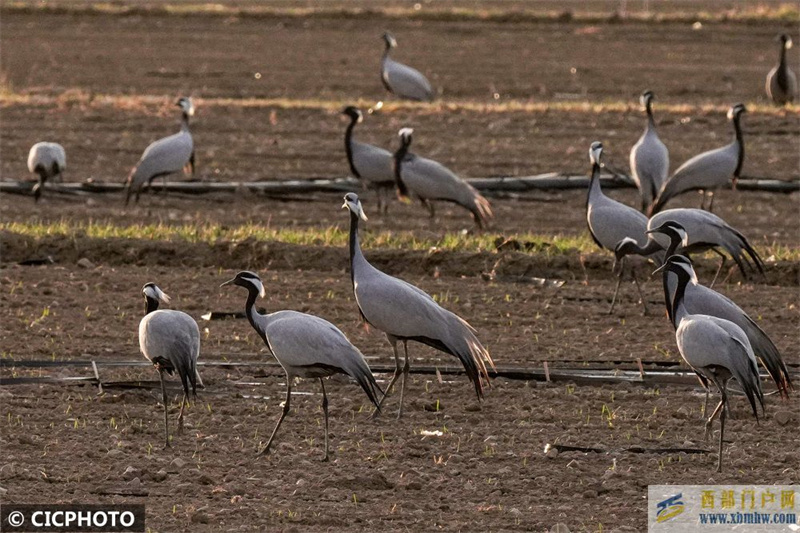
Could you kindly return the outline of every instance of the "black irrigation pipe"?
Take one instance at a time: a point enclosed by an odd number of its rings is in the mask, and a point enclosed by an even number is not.
[[[542,363],[542,368],[520,367],[500,367],[495,371],[489,372],[492,377],[501,377],[513,380],[538,381],[563,381],[591,385],[601,383],[626,383],[646,385],[675,384],[697,384],[695,373],[688,370],[650,369],[627,370],[615,368],[557,368],[549,369],[546,363]],[[20,361],[0,360],[0,368],[28,368],[124,366],[131,367],[151,366],[148,361],[109,361],[105,362],[89,361]],[[82,382],[107,387],[112,385],[102,382],[97,373],[91,376],[59,378],[51,377],[0,377],[0,385],[10,385],[32,383],[69,383]],[[412,368],[411,373],[419,375],[458,375],[464,372],[461,367],[444,365],[418,365]],[[198,366],[235,367],[262,367],[271,368],[277,371],[282,367],[276,362],[245,362],[199,361]],[[370,368],[377,373],[392,373],[395,369],[395,365],[377,364],[373,363]],[[141,379],[130,382],[115,382],[120,386],[125,383],[140,383]]]
[[[283,180],[252,182],[170,181],[164,184],[158,179],[153,185],[153,190],[189,194],[202,194],[218,192],[233,193],[246,190],[255,193],[276,196],[316,193],[342,193],[361,190],[361,182],[352,178],[316,178],[304,180]],[[568,175],[557,173],[548,173],[527,177],[497,177],[468,179],[467,181],[479,190],[486,193],[518,194],[533,191],[584,189],[588,188],[589,178],[583,175]],[[123,183],[87,181],[66,183],[46,183],[46,192],[80,195],[111,193],[123,194],[124,187]],[[783,193],[800,192],[800,180],[780,180],[764,178],[749,177],[738,179],[738,190]],[[1,181],[0,193],[31,195],[35,181]],[[630,188],[634,186],[630,178],[622,174],[615,174],[601,178],[604,188]]]

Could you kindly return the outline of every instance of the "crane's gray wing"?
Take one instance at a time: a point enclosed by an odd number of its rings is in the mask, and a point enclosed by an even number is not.
[[[386,84],[390,87],[392,92],[403,98],[420,101],[432,101],[434,94],[431,85],[427,78],[416,69],[395,61],[388,57],[383,60],[382,74]]]
[[[439,162],[419,156],[412,156],[404,159],[401,165],[401,178],[406,187],[417,197],[427,200],[442,200],[456,203],[468,209],[484,222],[493,216],[489,202],[473,187]]]
[[[754,354],[758,357],[782,394],[787,394],[791,387],[791,383],[787,367],[780,352],[765,332],[734,302],[724,295],[702,285],[696,284],[688,284],[684,302],[689,313],[708,315],[730,321],[740,327],[749,341]]]
[[[620,241],[627,237],[635,240],[639,246],[644,246],[648,239],[645,233],[648,221],[645,215],[634,209],[612,199],[603,196],[589,204],[587,210],[587,219],[590,230],[595,240],[605,249],[613,250]]]
[[[756,359],[744,331],[730,321],[706,315],[691,315],[681,321],[676,333],[676,338],[680,352],[689,365],[708,376],[707,367],[717,366],[726,368],[739,383],[746,395],[757,419],[756,398],[761,404],[763,410],[763,395],[761,389]]]
[[[352,155],[353,163],[362,179],[372,184],[393,184],[395,180],[394,173],[394,163],[392,154],[388,151],[382,148],[372,145],[355,141],[351,141]]]
[[[669,156],[667,148],[660,139],[654,129],[648,127],[632,149],[630,156],[630,163],[633,179],[639,189],[645,204],[649,205],[654,200],[667,178],[669,170]]]
[[[492,359],[475,335],[475,330],[465,321],[453,313],[441,307],[427,294],[410,284],[374,269],[361,269],[354,281],[354,290],[357,302],[365,319],[376,328],[392,336],[424,343],[459,358],[463,364],[469,378],[473,381],[478,395],[482,394],[480,375],[488,377],[487,364],[494,367]]]
[[[717,149],[702,153],[685,162],[664,184],[659,194],[654,209],[659,210],[667,201],[684,192],[697,189],[713,189],[725,186],[732,177],[736,169],[738,160],[738,141]]]
[[[319,317],[294,311],[282,311],[268,315],[266,333],[270,349],[291,377],[316,368],[327,370],[333,373],[344,373],[355,379],[367,394],[373,404],[378,405],[378,394],[379,388],[362,353],[355,347],[339,329],[329,322]]]
[[[188,392],[188,384],[191,383],[193,391],[196,384],[196,364],[200,348],[200,337],[199,328],[195,320],[185,313],[173,310],[158,310],[146,315],[140,322],[139,333],[140,348],[143,354],[154,363],[161,359],[166,359],[178,373],[184,385],[184,390]]]
[[[191,134],[185,130],[161,139],[154,142],[147,147],[133,172],[133,182],[134,186],[147,180],[153,176],[172,173],[181,171],[189,161],[193,150],[193,142]]]

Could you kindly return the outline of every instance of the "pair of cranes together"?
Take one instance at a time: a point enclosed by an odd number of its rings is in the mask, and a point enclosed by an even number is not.
[[[440,306],[427,293],[404,281],[381,272],[370,264],[361,251],[358,234],[359,221],[368,220],[356,193],[347,193],[342,207],[350,212],[349,252],[352,285],[360,314],[366,323],[383,332],[392,347],[397,368],[384,393],[377,384],[362,353],[330,322],[313,315],[286,310],[263,315],[256,310],[256,299],[267,295],[259,275],[244,270],[221,286],[236,285],[247,289],[245,312],[250,323],[286,372],[287,392],[282,413],[266,445],[258,454],[267,453],[290,407],[293,378],[319,378],[323,397],[322,404],[325,422],[325,461],[329,456],[328,431],[328,401],[323,378],[337,373],[346,374],[358,383],[379,413],[384,401],[398,379],[402,378],[398,419],[402,416],[403,404],[410,367],[407,343],[413,340],[459,358],[480,399],[489,378],[488,367],[495,368],[490,354],[477,337],[474,329],[463,319]],[[169,446],[168,405],[163,373],[178,372],[183,388],[178,428],[182,428],[183,408],[190,393],[195,394],[197,372],[196,363],[200,350],[199,329],[194,319],[180,311],[158,309],[159,303],[168,303],[169,299],[154,283],[148,283],[143,288],[146,306],[139,328],[140,350],[158,369],[161,382],[165,416],[165,445]],[[401,362],[397,343],[403,343],[404,356]]]

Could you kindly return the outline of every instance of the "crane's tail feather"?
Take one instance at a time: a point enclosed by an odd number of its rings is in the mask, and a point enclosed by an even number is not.
[[[751,327],[745,330],[750,341],[752,349],[761,362],[775,384],[781,397],[789,399],[789,394],[794,388],[789,375],[788,369],[778,349],[766,334],[752,319],[748,319]]]
[[[759,419],[756,401],[761,405],[762,414],[764,409],[763,393],[761,389],[760,381],[757,363],[748,355],[746,347],[736,339],[732,339],[741,347],[742,353],[740,357],[732,357],[729,368],[734,378],[738,381],[746,395],[751,406],[754,415],[757,421]]]

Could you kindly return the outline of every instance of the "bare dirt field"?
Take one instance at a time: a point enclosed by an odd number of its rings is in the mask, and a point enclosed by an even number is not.
[[[752,109],[743,119],[746,143],[745,176],[798,181],[799,110],[767,107],[762,82],[776,57],[775,34],[797,28],[784,22],[683,24],[677,23],[492,22],[471,19],[405,20],[380,16],[298,17],[42,12],[5,8],[0,19],[3,88],[0,172],[3,180],[28,179],[24,162],[30,145],[45,138],[63,143],[70,159],[65,181],[123,181],[147,144],[177,129],[175,97],[190,94],[199,106],[192,126],[201,181],[250,181],[344,177],[349,172],[341,141],[346,123],[338,112],[345,103],[388,104],[358,127],[359,138],[394,147],[399,127],[415,127],[415,151],[441,161],[467,178],[550,173],[587,174],[589,142],[603,140],[610,164],[626,172],[628,151],[645,126],[637,95],[647,87],[655,91],[659,132],[670,149],[672,168],[697,153],[729,142],[728,106],[742,100]],[[151,531],[545,531],[562,522],[573,531],[645,531],[647,484],[799,483],[798,401],[767,396],[765,415],[757,426],[741,396],[733,396],[722,474],[715,473],[715,440],[703,442],[702,391],[692,384],[644,384],[497,378],[480,403],[452,357],[412,344],[412,368],[439,367],[443,375],[413,373],[403,420],[394,420],[397,398],[389,398],[385,415],[373,420],[365,396],[347,379],[330,379],[332,462],[323,463],[321,395],[316,381],[300,382],[273,454],[255,459],[278,417],[285,392],[284,375],[275,366],[201,366],[204,388],[187,414],[187,427],[165,451],[156,371],[148,366],[99,367],[105,390],[83,383],[13,384],[0,386],[0,484],[3,503],[145,503]],[[348,221],[339,195],[316,194],[279,200],[245,193],[198,196],[145,194],[138,206],[124,207],[120,195],[65,196],[45,193],[40,202],[13,194],[1,197],[0,345],[2,378],[90,376],[91,367],[24,367],[22,361],[141,361],[136,334],[142,311],[141,285],[154,280],[201,324],[203,362],[261,363],[273,360],[246,320],[204,321],[208,311],[242,311],[243,291],[217,287],[243,268],[258,271],[267,285],[266,310],[295,309],[321,316],[338,325],[378,369],[394,364],[382,333],[362,327],[352,294],[345,243],[338,237],[309,244],[259,239],[101,238],[85,231],[90,223],[125,228],[153,224],[171,228],[260,226],[342,236]],[[683,368],[664,309],[660,279],[652,277],[643,285],[650,313],[643,316],[633,284],[625,283],[616,313],[606,314],[614,286],[609,255],[588,245],[584,190],[492,197],[495,220],[488,233],[499,240],[531,234],[554,240],[528,250],[395,248],[373,244],[387,234],[436,242],[464,238],[472,223],[462,210],[442,205],[435,225],[418,205],[391,204],[389,217],[376,214],[372,195],[362,195],[370,218],[362,232],[367,255],[379,268],[414,283],[473,324],[500,368],[634,370],[639,357],[647,370]],[[740,304],[769,334],[786,358],[797,383],[800,343],[798,194],[721,191],[714,211],[745,234],[767,262],[767,279],[744,281],[736,271],[718,289]],[[433,105],[398,105],[384,93],[378,74],[382,32],[387,28],[398,37],[397,57],[425,71],[442,93]],[[603,448],[611,453],[543,453],[546,443]],[[710,256],[696,258],[701,282],[712,278],[717,260]],[[608,193],[632,206],[637,204],[633,190]],[[700,198],[689,193],[674,205],[696,207]],[[704,449],[709,453],[652,452],[658,448]],[[36,267],[19,263],[49,257],[55,262]],[[177,416],[176,381],[170,420]],[[558,239],[579,243],[564,249]]]

